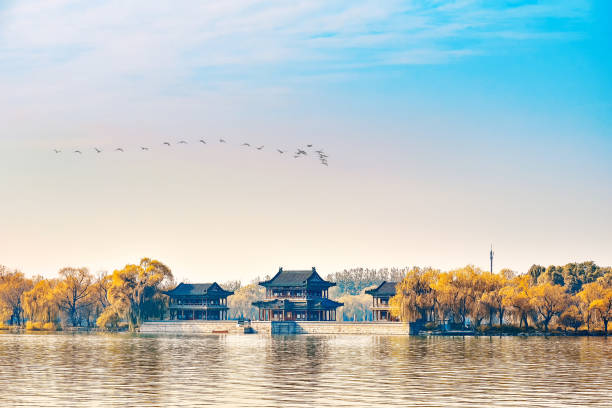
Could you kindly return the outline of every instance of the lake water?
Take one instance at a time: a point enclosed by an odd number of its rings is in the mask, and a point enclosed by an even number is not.
[[[520,337],[438,338],[376,336],[305,336],[274,337],[254,335],[230,336],[149,336],[82,334],[15,335],[0,334],[0,406],[34,406],[55,407],[78,406],[119,406],[142,407],[173,406],[319,407],[390,406],[601,406],[612,407],[612,339],[598,338]]]

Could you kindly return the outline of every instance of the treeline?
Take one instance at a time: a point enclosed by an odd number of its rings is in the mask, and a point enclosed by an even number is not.
[[[518,275],[507,269],[495,275],[470,266],[446,272],[430,268],[412,268],[398,286],[398,294],[391,299],[392,313],[403,321],[450,321],[465,327],[468,323],[475,328],[484,327],[483,322],[490,327],[496,322],[501,325],[506,323],[524,330],[534,327],[548,331],[551,326],[578,331],[582,326],[589,332],[595,328],[601,328],[607,333],[608,323],[612,316],[612,268],[600,267],[590,262],[544,267],[533,265],[526,274]]]
[[[383,268],[377,269],[357,268],[347,269],[342,271],[327,275],[326,279],[336,283],[336,289],[334,292],[337,296],[341,296],[345,294],[358,295],[362,293],[364,289],[377,285],[385,281],[401,281],[409,269],[407,268]]]
[[[99,327],[116,330],[122,321],[132,330],[144,320],[154,318],[163,318],[167,312],[168,298],[161,293],[176,286],[170,269],[162,263],[148,258],[143,258],[138,265],[128,265],[110,275],[103,273],[96,275],[89,272],[87,268],[64,268],[60,270],[58,278],[48,279],[40,277],[28,278],[21,272],[0,266],[0,322],[35,329],[56,330],[63,326]]]
[[[577,330],[583,327],[588,331],[599,328],[606,330],[612,314],[612,268],[600,267],[591,262],[544,267],[535,264],[523,276],[506,269],[494,275],[471,266],[446,272],[430,268],[394,269],[350,269],[328,275],[327,279],[338,283],[330,291],[330,297],[345,304],[338,312],[339,320],[351,321],[372,320],[371,297],[364,291],[385,281],[400,281],[398,295],[392,299],[393,313],[405,321],[449,321],[464,326],[483,327],[495,324],[510,324],[522,329],[537,327],[548,331],[550,325]],[[139,264],[129,265],[110,274],[92,274],[85,268],[62,268],[56,278],[48,279],[41,277],[28,278],[21,272],[0,266],[0,325],[23,326],[33,329],[53,330],[67,326],[98,327],[115,331],[122,324],[133,330],[147,319],[164,319],[168,313],[168,297],[162,293],[177,286],[169,268],[159,261],[143,258]],[[257,319],[258,312],[251,302],[263,299],[266,291],[257,283],[270,277],[258,278],[243,287],[240,281],[229,281],[221,286],[236,293],[227,299],[231,318]]]

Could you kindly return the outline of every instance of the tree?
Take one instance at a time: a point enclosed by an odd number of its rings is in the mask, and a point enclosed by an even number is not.
[[[502,303],[507,309],[509,308],[519,322],[519,329],[523,324],[525,329],[528,329],[528,316],[532,313],[533,308],[530,302],[530,298],[529,291],[532,280],[532,276],[529,274],[516,276],[511,282],[500,290],[500,294],[503,298]]]
[[[438,279],[439,271],[429,268],[421,268],[415,267],[408,271],[396,288],[396,295],[390,299],[391,313],[394,316],[405,322],[410,322],[422,319],[427,319],[429,315],[433,316],[433,313],[436,302],[436,295],[433,286]]]
[[[219,285],[226,291],[234,292],[241,288],[242,284],[240,280],[235,280],[231,281],[225,282]]]
[[[483,291],[482,279],[480,279],[481,271],[470,265],[463,268],[440,274],[438,280],[434,283],[433,288],[436,293],[436,298],[442,312],[443,321],[447,315],[451,314],[456,322],[458,317],[460,323],[465,326],[467,317],[472,309],[475,301],[480,298]]]
[[[32,280],[26,278],[22,272],[18,271],[11,271],[5,267],[0,267],[0,319],[10,321],[11,326],[12,324],[22,325],[24,320],[23,318],[22,297],[23,293],[31,289],[34,286]]]
[[[352,295],[346,292],[340,297],[333,299],[344,304],[338,309],[337,320],[341,319],[343,321],[365,321],[372,320],[372,312],[371,307],[372,301],[372,297],[364,293],[365,287],[360,295]]]
[[[563,326],[568,327],[574,328],[574,331],[577,332],[578,328],[584,323],[582,314],[577,305],[571,304],[560,316],[560,322]]]
[[[546,270],[546,268],[540,265],[533,264],[529,269],[527,274],[530,276],[532,282],[537,282],[541,274],[542,275]]]
[[[86,302],[87,306],[85,311],[88,327],[90,324],[90,317],[93,316],[94,321],[99,317],[110,304],[108,300],[108,291],[110,287],[112,277],[105,272],[99,272],[88,292],[88,297]]]
[[[597,297],[590,303],[589,308],[590,310],[594,310],[603,323],[604,327],[604,333],[607,337],[608,331],[608,323],[612,317],[612,287],[606,287],[599,282],[592,283],[591,285],[598,285],[594,287],[596,294],[597,292]]]
[[[553,317],[562,313],[567,305],[568,297],[563,287],[562,286],[553,284],[547,282],[531,288],[530,293],[531,297],[530,301],[534,308],[541,317],[546,332],[548,332],[549,323]]]
[[[116,316],[126,319],[130,330],[134,331],[145,319],[162,315],[167,301],[162,293],[163,289],[173,283],[173,277],[170,268],[158,261],[143,257],[138,265],[126,265],[123,269],[114,271],[108,292],[109,308],[99,317],[97,322],[99,326],[104,327]]]
[[[73,327],[79,325],[78,310],[87,305],[89,291],[92,284],[93,279],[87,268],[74,268],[68,267],[60,270],[60,281],[55,289],[56,298],[59,306],[67,315]]]
[[[231,317],[241,319],[245,319],[258,320],[258,309],[251,304],[256,301],[263,300],[265,296],[265,288],[255,283],[251,283],[251,284],[241,287],[235,290],[233,295],[228,298],[228,305]]]
[[[504,293],[501,289],[506,286],[507,282],[505,275],[501,273],[498,275],[489,275],[487,279],[488,280],[487,289],[481,296],[481,302],[491,311],[497,313],[500,325],[503,325],[503,319],[506,306],[504,302]],[[492,326],[492,320],[490,316],[489,321],[489,326]]]
[[[584,317],[584,321],[587,326],[587,332],[590,332],[591,328],[591,323],[597,320],[598,314],[597,309],[591,308],[591,304],[598,299],[602,297],[603,293],[603,286],[598,282],[592,282],[582,286],[582,290],[577,295],[580,300],[579,305]]]
[[[57,322],[59,319],[59,312],[58,303],[56,298],[54,289],[57,284],[57,280],[52,280],[42,279],[29,291],[23,293],[22,298],[23,307],[25,315],[32,321],[46,323]]]
[[[408,269],[386,268],[378,269],[358,268],[354,268],[328,275],[326,279],[337,283],[337,295],[341,296],[347,293],[353,295],[360,295],[365,288],[375,285],[378,285],[384,281],[389,281],[398,282],[402,280]]]

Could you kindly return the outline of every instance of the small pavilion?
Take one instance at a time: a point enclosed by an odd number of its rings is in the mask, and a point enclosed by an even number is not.
[[[314,267],[310,270],[284,270],[280,268],[277,274],[272,279],[258,283],[266,289],[266,298],[262,301],[254,302],[253,305],[259,308],[259,320],[270,321],[336,321],[336,309],[344,304],[328,299],[328,289],[337,284],[323,280]]]
[[[391,297],[395,296],[398,282],[393,282],[383,281],[380,285],[373,289],[367,290],[365,292],[373,297],[372,308],[374,321],[397,321],[399,320],[391,315],[391,308],[389,304],[389,301]]]
[[[170,320],[227,320],[228,316],[227,297],[234,294],[233,292],[224,290],[215,282],[211,283],[191,284],[181,283],[174,289],[164,293],[170,297]]]

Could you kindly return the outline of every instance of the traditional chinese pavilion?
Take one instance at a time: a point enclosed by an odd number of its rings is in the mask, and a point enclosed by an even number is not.
[[[392,317],[390,310],[389,299],[395,295],[398,282],[393,282],[383,281],[379,286],[373,289],[364,291],[366,294],[370,294],[373,298],[372,308],[374,321],[398,321],[397,318]]]
[[[193,284],[180,283],[175,289],[165,292],[170,298],[170,320],[226,320],[228,317],[227,297],[233,294],[233,292],[224,290],[215,282],[211,283]]]
[[[272,279],[258,283],[266,289],[266,298],[262,301],[254,302],[253,305],[259,308],[259,319],[266,321],[336,321],[336,309],[344,304],[328,299],[328,289],[337,284],[323,280],[314,267],[310,270],[302,270],[286,271],[280,268],[278,272]]]

